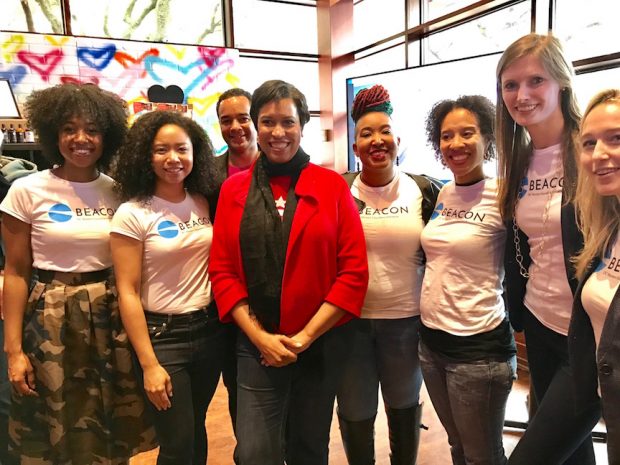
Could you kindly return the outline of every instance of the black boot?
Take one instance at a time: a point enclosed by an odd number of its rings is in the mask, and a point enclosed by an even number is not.
[[[356,421],[348,421],[338,415],[339,424],[344,448],[349,465],[375,465],[374,436],[374,428],[375,416],[366,420]]]
[[[390,457],[391,465],[416,465],[420,436],[422,408],[423,403],[404,409],[393,409],[386,406],[386,411],[389,431],[390,449],[391,450]]]

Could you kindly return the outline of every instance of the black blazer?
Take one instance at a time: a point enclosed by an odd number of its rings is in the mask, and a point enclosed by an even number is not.
[[[589,317],[585,311],[581,302],[581,297],[584,284],[594,271],[599,262],[598,257],[590,265],[583,279],[579,284],[574,301],[568,339],[568,346],[570,362],[573,372],[574,387],[578,412],[587,411],[595,408],[602,409],[606,423],[607,433],[607,443],[609,464],[616,465],[620,464],[620,388],[620,317],[620,288],[616,293],[612,300],[604,325],[599,345],[597,352],[593,330]],[[600,381],[602,400],[598,395],[598,385]]]
[[[515,257],[516,253],[514,239],[513,223],[512,219],[505,222],[507,234],[504,258],[505,272],[505,292],[510,321],[513,328],[517,331],[523,331],[522,316],[525,309],[524,302],[527,280],[520,273],[520,269]],[[575,212],[574,205],[571,203],[562,205],[561,212],[561,225],[564,259],[566,274],[573,296],[575,294],[578,284],[571,258],[583,248],[583,237],[578,227]],[[523,257],[523,265],[527,270],[531,263],[530,251],[528,243],[528,237],[519,229],[517,233],[520,239],[520,246]]]

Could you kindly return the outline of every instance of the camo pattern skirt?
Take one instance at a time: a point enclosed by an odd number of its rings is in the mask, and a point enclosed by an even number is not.
[[[20,395],[13,389],[9,426],[10,450],[20,458],[22,464],[86,465],[99,464],[113,465],[127,463],[129,456],[155,447],[155,433],[146,416],[144,400],[133,368],[129,342],[121,322],[113,277],[109,270],[87,273],[65,273],[41,271],[30,294],[24,317],[23,348],[34,369],[37,397]]]

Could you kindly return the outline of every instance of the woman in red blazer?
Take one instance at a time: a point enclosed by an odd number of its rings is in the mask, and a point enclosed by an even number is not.
[[[222,186],[216,217],[210,268],[213,288],[222,321],[235,321],[241,330],[237,345],[238,375],[237,454],[240,465],[279,465],[328,464],[329,435],[335,395],[344,364],[351,349],[352,325],[346,323],[359,315],[367,287],[368,275],[364,236],[358,212],[345,181],[336,173],[311,163],[300,145],[304,125],[310,120],[304,95],[291,84],[278,80],[265,82],[254,92],[250,114],[257,129],[261,154],[251,169],[229,178]]]

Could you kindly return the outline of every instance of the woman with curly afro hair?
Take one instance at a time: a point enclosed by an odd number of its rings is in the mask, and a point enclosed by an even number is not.
[[[119,150],[114,169],[118,192],[123,202],[114,217],[111,238],[112,253],[118,285],[121,316],[141,367],[145,393],[153,408],[155,426],[160,446],[157,465],[205,464],[207,458],[206,411],[215,391],[221,370],[224,335],[212,297],[208,269],[213,230],[208,202],[203,194],[212,191],[214,186],[212,145],[203,129],[194,121],[178,113],[165,111],[156,111],[140,117],[129,131],[126,144]]]
[[[3,309],[5,320],[5,350],[8,356],[9,378],[14,387],[10,418],[10,447],[23,464],[37,463],[108,464],[125,463],[131,455],[153,447],[154,431],[143,423],[144,403],[131,362],[130,347],[120,319],[113,276],[109,239],[112,218],[118,206],[112,179],[101,172],[125,137],[126,115],[123,102],[116,96],[93,85],[61,85],[32,93],[25,104],[31,125],[39,136],[44,153],[53,164],[53,168],[16,180],[0,207],[3,214],[2,234],[6,249],[5,279]]]
[[[453,173],[455,181],[446,183],[439,194],[433,215],[421,234],[421,241],[426,257],[426,268],[422,285],[420,309],[421,319],[419,357],[425,383],[434,407],[447,433],[453,464],[502,465],[506,463],[502,439],[502,433],[506,403],[516,372],[516,347],[502,298],[503,258],[506,232],[497,203],[497,179],[486,179],[483,170],[483,162],[494,157],[494,105],[486,97],[473,95],[439,102],[430,111],[426,122],[428,141],[442,161]]]

